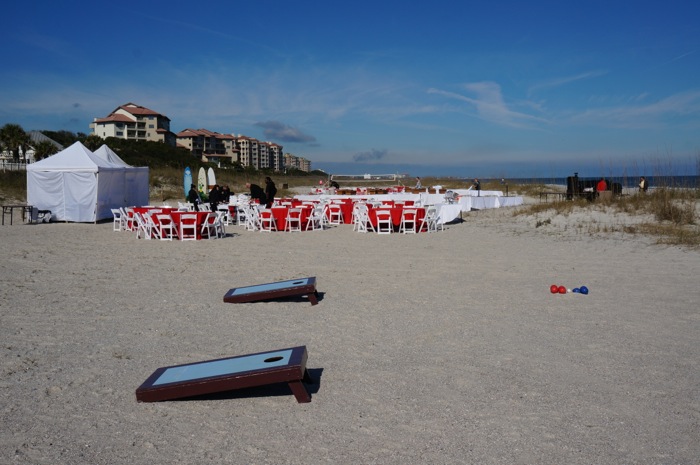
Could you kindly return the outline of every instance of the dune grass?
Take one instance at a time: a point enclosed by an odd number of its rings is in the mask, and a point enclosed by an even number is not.
[[[592,221],[586,224],[579,223],[573,226],[576,231],[586,234],[621,232],[628,234],[641,234],[654,237],[659,244],[680,245],[692,247],[700,247],[700,228],[698,224],[698,199],[700,191],[693,189],[659,188],[648,192],[613,197],[609,200],[590,202],[582,199],[570,201],[566,200],[531,204],[514,211],[514,216],[531,215],[537,217],[536,228],[551,224],[554,216],[567,216],[577,213],[604,210],[619,220],[613,225],[609,224],[603,225]],[[652,217],[653,221],[645,220],[628,222],[622,219],[622,216],[641,218]]]

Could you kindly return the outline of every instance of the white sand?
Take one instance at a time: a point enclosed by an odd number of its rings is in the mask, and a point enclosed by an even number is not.
[[[19,225],[0,227],[2,250],[0,333],[2,342],[0,464],[141,464],[308,463],[633,464],[696,464],[700,455],[700,254],[696,251],[657,245],[633,236],[591,237],[575,227],[535,227],[535,219],[513,219],[509,210],[471,212],[465,222],[433,234],[383,236],[354,233],[350,226],[297,234],[248,232],[239,227],[228,227],[235,236],[220,240],[178,243],[137,240],[133,234],[112,232],[112,223]],[[320,379],[310,404],[298,404],[286,388],[232,393],[206,400],[136,403],[135,390],[157,367],[296,346],[307,345],[309,370]],[[233,305],[222,302],[229,288],[315,275],[322,298],[318,306],[292,301]],[[588,285],[590,295],[550,295],[552,283],[573,287]]]

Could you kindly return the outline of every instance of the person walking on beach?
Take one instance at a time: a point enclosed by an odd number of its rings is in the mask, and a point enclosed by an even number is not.
[[[476,195],[480,196],[480,192],[481,188],[480,182],[476,177],[474,180],[473,186],[477,192],[478,194]]]
[[[643,175],[640,180],[639,187],[639,192],[644,193],[648,190],[648,183],[645,177]]]
[[[274,203],[274,199],[277,191],[275,184],[270,177],[265,177],[265,194],[267,201],[266,208],[271,208],[272,204]]]
[[[415,189],[422,189],[421,177],[416,177],[416,184],[414,188]]]

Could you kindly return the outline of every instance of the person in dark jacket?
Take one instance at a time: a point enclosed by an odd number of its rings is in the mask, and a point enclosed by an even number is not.
[[[196,187],[193,183],[188,193],[187,200],[188,202],[193,204],[194,206],[195,211],[199,211],[199,207],[198,207],[201,202],[201,200],[199,194],[196,189]]]
[[[250,191],[250,195],[251,199],[257,199],[261,205],[266,205],[267,202],[265,192],[259,185],[247,183],[246,186]]]
[[[232,194],[228,185],[224,185],[221,190],[220,203],[222,203],[229,204],[230,200],[230,198]]]
[[[215,185],[209,193],[209,199],[210,207],[213,212],[217,211],[218,205],[221,201],[221,192],[218,185]]]
[[[270,177],[266,177],[265,180],[266,187],[265,188],[265,194],[267,201],[266,208],[271,208],[277,191],[275,184]]]

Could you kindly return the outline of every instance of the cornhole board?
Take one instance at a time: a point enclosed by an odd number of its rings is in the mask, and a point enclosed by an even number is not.
[[[312,305],[318,304],[318,294],[316,290],[316,277],[298,278],[297,279],[237,288],[230,289],[224,296],[224,302],[233,303],[240,303],[260,301],[292,296],[300,296],[307,295]]]
[[[311,397],[303,383],[312,381],[306,369],[307,354],[306,345],[290,348],[180,365],[158,368],[136,391],[136,397],[138,402],[153,402],[169,400],[279,383],[287,383],[296,399],[300,403],[311,402]]]

